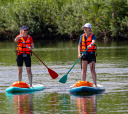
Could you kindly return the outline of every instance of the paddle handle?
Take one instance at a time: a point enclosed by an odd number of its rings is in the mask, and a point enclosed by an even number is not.
[[[85,54],[88,49],[88,47],[81,55],[81,57]]]

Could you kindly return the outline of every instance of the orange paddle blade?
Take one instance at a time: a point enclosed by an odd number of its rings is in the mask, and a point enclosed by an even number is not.
[[[47,67],[49,73],[52,78],[55,79],[58,77],[58,74],[54,71]]]

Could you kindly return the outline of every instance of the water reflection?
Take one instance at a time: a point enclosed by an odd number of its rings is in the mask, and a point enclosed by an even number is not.
[[[52,95],[51,93],[48,101],[49,106],[50,104],[49,108],[50,106],[50,112],[48,113],[53,114],[55,114],[59,112],[62,112],[63,113],[61,114],[66,113],[70,110],[70,107],[67,106],[71,103],[69,101],[70,97],[69,94],[64,94],[52,93]],[[61,108],[61,111],[60,110]]]
[[[97,95],[93,95],[91,96],[76,96],[76,100],[75,98],[76,102],[77,113],[80,114],[90,114],[91,113],[96,114],[97,112]]]
[[[8,99],[13,101],[12,102],[12,103],[14,114],[33,114],[33,94],[23,94],[17,95],[7,94]]]

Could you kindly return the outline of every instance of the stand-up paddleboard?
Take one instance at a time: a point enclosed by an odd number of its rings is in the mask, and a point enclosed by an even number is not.
[[[103,92],[104,90],[105,92],[105,88],[101,85],[97,84],[97,87],[93,86],[95,85],[87,86],[79,86],[77,87],[74,85],[70,87],[70,93],[75,94],[98,94]]]
[[[10,88],[9,86],[6,90],[6,92],[11,93],[22,93],[29,92],[40,91],[44,89],[44,85],[40,84],[34,85],[33,86],[31,89],[26,83],[22,82],[22,84],[18,82],[20,81],[18,81],[16,82],[14,82]],[[23,85],[23,83],[24,83],[24,84]]]

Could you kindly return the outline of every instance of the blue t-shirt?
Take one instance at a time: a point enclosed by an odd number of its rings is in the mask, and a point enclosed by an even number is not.
[[[85,55],[94,54],[96,52],[86,52]],[[81,35],[79,40],[79,44],[81,44],[82,39],[82,35]],[[92,40],[96,40],[96,38],[94,34],[92,36]],[[86,40],[88,40],[86,39],[90,36],[85,36]]]

